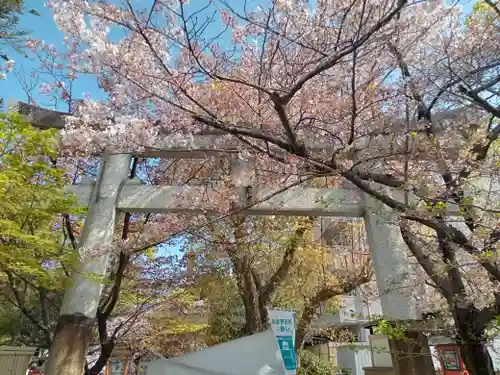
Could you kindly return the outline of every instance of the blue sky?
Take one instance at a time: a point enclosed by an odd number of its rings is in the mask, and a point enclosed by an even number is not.
[[[42,40],[46,43],[55,45],[59,51],[64,45],[64,37],[57,27],[53,19],[50,9],[46,7],[42,1],[38,0],[25,0],[25,14],[21,16],[20,27],[31,32],[33,39]],[[93,99],[104,99],[106,95],[98,87],[96,77],[80,76],[75,82],[73,93],[75,98],[83,98],[84,93],[90,93]],[[27,96],[15,74],[10,73],[6,80],[0,81],[0,87],[1,97],[6,101],[11,99],[27,101]],[[29,76],[30,72],[41,66],[35,57],[26,58],[12,51],[8,51],[8,56],[16,62],[16,71],[19,73],[23,72],[25,76]],[[38,94],[34,96],[39,105],[53,108],[45,97]],[[193,1],[186,9],[188,13],[192,9],[197,9],[205,3]],[[218,17],[217,22],[213,24],[213,30],[218,31],[220,26]],[[36,16],[28,12],[31,8],[39,12],[40,16]],[[228,3],[240,4],[240,0],[229,0]],[[210,16],[212,12],[203,12],[199,16]],[[140,6],[147,6],[148,0],[145,2],[141,1]],[[62,102],[60,110],[67,110]],[[210,34],[210,28],[206,31]],[[234,7],[238,10],[238,5]]]
[[[50,9],[46,8],[41,0],[25,0],[25,10],[36,9],[41,15],[38,17],[27,12],[21,18],[21,25],[25,30],[32,31],[33,39],[40,39],[59,48],[63,46],[63,36],[56,26],[53,20]],[[0,81],[0,91],[4,100],[12,99],[21,100],[27,100],[27,96],[17,79],[16,75],[10,74],[6,80]],[[95,77],[81,77],[76,81],[73,93],[75,98],[81,98],[85,92],[91,93],[92,97],[95,99],[105,98],[105,94],[97,88],[97,83]],[[17,71],[20,72],[20,66],[24,69],[25,75],[29,75],[32,70],[37,68],[39,64],[35,58],[26,58],[15,53],[9,51],[9,56],[16,61]],[[472,4],[476,2],[472,0],[459,1],[466,11],[470,11]],[[48,105],[47,100],[39,100],[43,98],[39,94],[36,98],[40,105]],[[237,9],[240,4],[241,0],[230,0],[229,3],[233,3]],[[194,6],[199,7],[201,2],[193,1]],[[255,0],[249,0],[250,4],[255,3]],[[59,108],[58,109],[64,110],[67,108]]]
[[[40,13],[39,17],[26,12],[21,18],[21,27],[32,32],[33,38],[43,40],[49,44],[53,44],[57,46],[62,46],[64,38],[54,23],[50,9],[45,7],[43,1],[37,0],[25,0],[25,10],[35,9]],[[5,102],[9,99],[26,100],[27,96],[14,74],[10,74],[6,80],[0,81],[0,91]],[[84,92],[91,92],[94,98],[104,98],[104,95],[97,87],[95,78],[89,77],[83,77],[76,81],[75,95],[81,97]],[[34,58],[27,59],[14,52],[9,51],[9,57],[16,62],[16,67],[19,73],[21,65],[24,69],[24,71],[28,76],[31,71],[40,65]]]

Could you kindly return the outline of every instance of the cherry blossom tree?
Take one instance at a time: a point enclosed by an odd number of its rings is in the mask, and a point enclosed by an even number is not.
[[[68,122],[65,138],[67,148],[84,152],[141,149],[158,150],[185,136],[209,130],[224,134],[212,147],[223,149],[223,143],[238,142],[241,157],[253,165],[253,184],[299,184],[311,176],[339,176],[392,210],[408,248],[447,303],[469,374],[494,374],[484,336],[489,325],[500,312],[500,268],[495,257],[499,239],[497,180],[499,167],[497,138],[500,133],[498,101],[500,53],[497,41],[500,11],[496,3],[485,0],[483,10],[469,16],[465,25],[459,5],[433,1],[349,0],[343,1],[267,0],[236,3],[223,0],[192,4],[182,0],[156,0],[149,6],[129,0],[116,1],[50,0],[57,24],[71,39],[87,47],[79,56],[80,65],[101,77],[102,86],[109,94],[109,100],[100,102],[86,101]],[[470,271],[463,266],[471,263],[485,296],[479,301],[477,287],[468,282]],[[232,213],[231,197],[221,194],[221,213]],[[460,211],[462,220],[451,219],[445,211],[452,206]],[[121,38],[110,37],[110,30],[121,30]]]
[[[318,237],[319,218],[307,217],[302,218],[284,217],[253,217],[247,218],[236,214],[232,219],[202,228],[188,236],[187,246],[194,257],[195,267],[194,279],[201,284],[195,287],[208,304],[213,303],[212,315],[209,321],[214,322],[221,319],[231,324],[231,307],[236,303],[229,303],[232,297],[231,288],[236,289],[242,311],[237,320],[244,321],[243,325],[233,322],[235,327],[213,323],[212,331],[222,331],[220,335],[224,338],[233,330],[234,337],[257,333],[268,327],[267,307],[290,308],[297,312],[296,348],[300,349],[305,339],[311,333],[311,323],[318,315],[322,306],[333,301],[335,297],[348,294],[371,280],[373,273],[369,256],[361,234],[356,229],[356,223],[339,230],[340,226],[336,226],[338,237],[342,233],[351,240],[347,243],[331,247],[320,244]]]

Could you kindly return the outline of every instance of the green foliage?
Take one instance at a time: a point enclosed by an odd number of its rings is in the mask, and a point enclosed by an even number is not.
[[[22,315],[19,311],[13,310],[11,305],[1,304],[0,311],[0,345],[9,345],[13,340],[19,330],[19,327],[22,323]]]
[[[494,12],[492,7],[483,1],[477,1],[472,8],[472,13],[466,17],[465,21],[465,25],[468,26],[475,20],[479,20],[484,21],[488,24],[491,24],[496,21],[498,22],[498,18]]]
[[[23,0],[0,0],[0,43],[4,45],[8,45],[17,49],[21,46],[16,45],[27,33],[26,31],[18,28],[19,18],[23,8],[24,3]],[[1,57],[5,60],[9,59],[6,55],[2,53]]]
[[[318,356],[312,352],[307,350],[299,350],[298,353],[300,367],[297,370],[297,375],[334,375],[338,373],[343,373],[338,368],[331,363],[322,359]]]
[[[191,238],[189,242],[189,251],[196,254],[197,271],[195,293],[208,305],[207,314],[210,327],[207,332],[210,344],[225,342],[237,338],[257,326],[264,326],[267,322],[261,323],[267,318],[259,311],[249,312],[252,299],[244,297],[252,293],[255,299],[262,298],[257,288],[265,288],[278,270],[284,265],[285,272],[273,283],[274,291],[268,299],[260,304],[288,310],[295,310],[299,322],[302,318],[304,310],[311,302],[311,300],[326,288],[333,289],[339,288],[339,280],[329,271],[334,264],[334,253],[331,248],[319,245],[315,238],[314,233],[307,218],[285,217],[277,217],[247,217],[245,234],[238,233],[234,224],[230,221],[222,221],[202,235]],[[321,302],[324,312],[335,314],[339,308],[339,299],[334,297],[325,298]],[[237,237],[238,246],[222,252],[226,244],[233,241]],[[294,247],[293,256],[286,255],[290,246]],[[202,238],[211,238],[210,243],[206,243]],[[300,228],[304,229],[301,235],[297,235]],[[248,273],[253,277],[247,278]],[[254,319],[251,323],[246,320]]]
[[[197,287],[199,293],[206,297],[207,302],[210,304],[210,312],[208,320],[210,326],[208,330],[210,337],[209,343],[214,344],[226,342],[241,337],[244,325],[244,308],[240,298],[235,280],[228,276],[221,276],[217,277],[209,276],[205,276],[200,282]]]
[[[66,193],[63,188],[65,183],[63,170],[52,166],[50,159],[56,157],[56,133],[52,130],[41,131],[24,122],[18,114],[0,115],[0,194],[2,198],[0,202],[0,270],[17,276],[34,280],[40,285],[47,288],[61,286],[64,276],[61,264],[71,267],[75,259],[75,253],[61,245],[61,231],[57,229],[58,224],[57,219],[59,213],[76,214],[80,212],[75,207],[75,197]]]
[[[19,304],[15,302],[13,306],[11,289],[11,285],[0,285],[0,345],[23,346],[32,346],[48,348],[50,344],[45,333],[33,321],[40,322],[47,325],[48,329],[53,329],[58,315],[63,293],[58,291],[50,294],[51,303],[43,305],[40,300],[38,291],[27,288],[19,287],[20,282],[17,282],[18,289],[21,293],[22,304],[29,312],[30,318],[18,308]]]
[[[195,296],[188,290],[180,288],[180,289],[173,291],[166,296],[161,308],[154,311],[148,319],[150,323],[148,329],[142,339],[145,347],[165,354],[169,356],[175,356],[180,355],[188,351],[192,344],[195,344],[197,336],[203,336],[205,332],[209,327],[203,314],[203,309],[197,306]]]
[[[397,324],[391,323],[383,319],[378,322],[377,326],[375,326],[374,331],[375,334],[380,334],[386,336],[391,339],[400,340],[404,340],[407,338],[405,333],[408,327],[408,324],[401,323]]]
[[[21,13],[23,8],[24,2],[23,0],[0,0],[0,19],[3,21],[8,18],[13,16],[14,13]]]

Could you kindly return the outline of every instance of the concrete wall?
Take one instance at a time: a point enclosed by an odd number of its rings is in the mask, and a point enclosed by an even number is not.
[[[365,301],[359,296],[351,296],[345,295],[340,297],[340,308],[338,314],[323,314],[313,321],[312,326],[318,328],[322,327],[337,326],[335,327],[357,325],[368,322],[375,315],[382,315],[382,309],[380,300],[370,301]]]
[[[371,358],[370,347],[368,343],[353,343],[353,344],[338,346],[337,349],[337,364],[343,368],[350,369],[352,375],[363,375],[364,373],[363,368],[368,367],[372,365]]]
[[[306,350],[310,351],[316,355],[321,359],[325,361],[329,361],[330,362],[335,366],[337,365],[337,349],[329,343],[325,343],[323,344],[317,345],[309,347],[306,348]]]

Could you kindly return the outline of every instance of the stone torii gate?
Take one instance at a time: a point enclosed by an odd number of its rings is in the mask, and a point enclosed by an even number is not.
[[[391,320],[420,320],[420,313],[417,303],[404,285],[412,271],[406,255],[406,247],[397,224],[397,216],[387,207],[375,199],[350,186],[338,189],[302,187],[298,186],[274,195],[276,189],[268,187],[258,189],[252,188],[252,195],[255,203],[243,211],[246,215],[316,216],[323,217],[363,217],[384,316]],[[202,194],[206,196],[217,195],[216,191],[205,186],[180,186],[146,185],[128,179],[132,156],[180,158],[198,158],[214,152],[235,152],[239,149],[233,142],[223,150],[210,148],[216,135],[195,137],[188,146],[171,147],[156,153],[116,154],[103,155],[98,180],[94,183],[71,186],[67,188],[77,195],[82,206],[88,206],[89,210],[79,245],[82,253],[111,245],[116,224],[118,212],[175,213],[190,211],[215,211],[217,207],[210,203],[194,204]],[[109,256],[103,256],[81,265],[80,269],[72,275],[72,288],[66,292],[60,314],[58,327],[68,322],[76,327],[70,332],[56,331],[56,335],[74,335],[66,340],[56,340],[53,351],[62,353],[66,361],[75,361],[85,348],[58,346],[57,342],[70,342],[89,333],[87,328],[95,317],[102,289],[102,285],[98,281],[82,276],[89,273],[105,275]],[[65,113],[41,109],[24,103],[15,102],[9,108],[25,116],[32,124],[41,128],[63,128]],[[393,362],[396,371],[402,375],[427,374],[429,362],[433,372],[432,361],[424,349],[424,353],[416,349],[412,360],[404,359],[405,364]],[[239,171],[235,171],[235,194],[241,196],[242,189],[250,187],[252,182],[239,178]],[[458,207],[449,206],[447,214],[451,216],[459,214]],[[62,375],[59,371],[48,368],[48,375]]]

